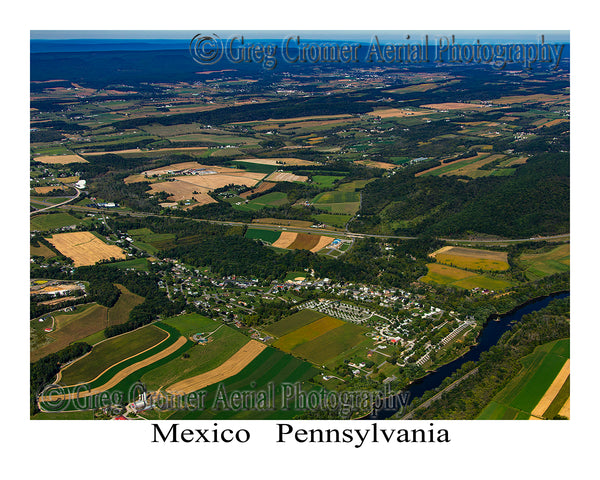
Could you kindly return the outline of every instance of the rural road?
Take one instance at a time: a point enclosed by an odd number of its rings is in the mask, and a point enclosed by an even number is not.
[[[141,212],[125,212],[111,211],[110,213],[123,216],[141,217],[150,216],[188,220],[192,220],[229,226],[244,226],[269,230],[275,230],[288,231],[302,233],[316,233],[354,239],[355,238],[374,238],[385,239],[412,240],[420,238],[415,236],[402,236],[371,234],[367,234],[317,228],[298,227],[283,225],[274,225],[258,223],[251,223],[228,221],[211,220],[169,215],[164,215]],[[564,239],[569,239],[570,233],[547,236],[535,236],[527,238],[511,239],[456,239],[439,237],[440,241],[471,244],[476,243],[515,243]],[[103,210],[81,207],[68,207],[77,210],[89,212],[104,212]],[[37,213],[43,210],[39,210],[31,213]],[[73,197],[70,201],[77,197]]]
[[[71,187],[73,188],[77,191],[76,195],[70,198],[63,202],[53,205],[40,209],[30,212],[30,215],[36,214],[50,209],[59,207],[67,204],[80,197],[81,191],[75,187]]]

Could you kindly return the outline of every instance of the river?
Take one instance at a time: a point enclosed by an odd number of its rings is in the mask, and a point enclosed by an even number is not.
[[[496,345],[503,334],[510,329],[513,323],[521,321],[523,316],[542,309],[548,305],[551,300],[568,297],[570,292],[561,292],[525,304],[510,312],[495,319],[488,320],[477,339],[477,343],[470,350],[460,357],[415,381],[404,391],[410,393],[410,401],[421,396],[427,391],[438,388],[444,380],[458,370],[465,363],[471,361],[478,361],[482,352],[489,350],[492,346]],[[395,408],[375,410],[363,419],[385,419],[390,417],[398,410]]]

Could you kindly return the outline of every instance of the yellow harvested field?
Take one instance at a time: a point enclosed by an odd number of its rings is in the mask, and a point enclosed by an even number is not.
[[[539,129],[545,127],[549,127],[562,123],[569,122],[569,119],[554,119],[556,120],[547,121],[547,122],[540,125],[536,128]]]
[[[148,192],[152,194],[160,192],[165,192],[170,194],[168,200],[175,202],[192,199],[202,205],[217,202],[207,193],[209,189],[200,187],[185,181],[177,180],[173,181],[153,183]]]
[[[569,419],[570,419],[570,397],[569,397],[559,412],[559,416],[560,415]]]
[[[509,162],[506,166],[510,166],[517,165],[525,164],[527,162],[528,158],[527,156],[523,156],[514,159]]]
[[[89,163],[85,159],[75,154],[71,154],[69,155],[49,155],[34,157],[35,161],[47,164],[64,164],[62,165],[73,163]]]
[[[489,154],[482,152],[478,152],[477,155],[470,157],[462,159],[456,160],[452,163],[452,158],[442,160],[441,165],[419,172],[414,177],[418,177],[426,174],[433,171],[443,168],[447,166],[451,163],[457,164],[473,160],[480,157],[486,156]]]
[[[331,243],[334,239],[333,237],[321,236],[316,246],[310,249],[311,252],[315,253],[317,252]]]
[[[39,194],[45,194],[50,192],[54,190],[64,191],[65,190],[63,186],[46,186],[42,187],[34,187],[35,192]]]
[[[427,108],[437,110],[460,110],[483,109],[487,109],[492,108],[488,105],[470,103],[452,102],[445,103],[433,104],[420,105],[421,108]]]
[[[267,346],[255,340],[251,340],[222,364],[214,369],[204,373],[178,382],[167,388],[168,392],[180,394],[189,394],[226,379],[240,372],[266,348]]]
[[[80,177],[78,176],[68,176],[70,177],[66,177],[58,178],[57,180],[64,184],[77,182],[78,181]]]
[[[241,185],[251,187],[257,184],[265,175],[264,173],[246,172],[245,173],[233,171],[232,173],[221,173],[202,175],[179,176],[175,177],[175,181],[182,181],[199,187],[203,187],[212,190],[223,187],[230,184]]]
[[[308,180],[308,176],[302,176],[287,172],[274,172],[264,179],[267,181],[280,182],[288,181],[286,182],[294,182],[296,181],[300,182],[304,182]]]
[[[166,357],[184,345],[187,341],[186,337],[180,336],[172,345],[144,360],[142,360],[127,367],[120,371],[103,385],[90,390],[86,390],[76,393],[80,398],[95,395],[107,391],[115,386],[129,375],[142,368],[158,361]],[[43,401],[50,401],[59,400],[67,398],[73,394],[66,394],[62,395],[50,395],[44,398]]]
[[[386,170],[394,169],[398,166],[393,164],[388,163],[375,161],[367,160],[360,160],[353,163],[364,165],[369,167],[385,169]]]
[[[561,389],[570,374],[570,359],[567,360],[544,395],[540,400],[536,406],[531,412],[532,416],[543,417],[543,415]]]
[[[509,268],[506,252],[495,251],[453,246],[445,246],[429,255],[430,257],[434,258],[440,263],[461,268],[476,270],[492,270],[501,271]]]
[[[375,116],[382,118],[402,117],[413,116],[417,116],[429,114],[430,112],[417,111],[405,109],[391,108],[382,109],[373,111],[368,113],[368,115]]]
[[[281,234],[279,238],[271,245],[274,247],[282,248],[286,248],[289,246],[296,240],[297,234],[296,232],[281,232]]]
[[[515,103],[543,102],[549,103],[558,102],[569,101],[569,95],[559,94],[554,95],[548,94],[533,94],[531,95],[505,96],[497,99],[491,100],[492,103],[497,104],[503,105]]]
[[[280,165],[314,165],[314,162],[309,161],[295,158],[275,158],[269,159],[250,158],[246,159],[236,160],[236,162],[242,162],[275,166]]]
[[[479,170],[479,168],[483,166],[496,160],[501,159],[506,156],[502,154],[494,154],[486,157],[473,163],[467,164],[457,169],[446,172],[440,175],[447,176],[468,176],[474,178],[487,175],[486,171]]]
[[[72,259],[76,267],[87,265],[92,265],[101,260],[106,260],[111,258],[120,259],[126,259],[126,254],[122,249],[114,245],[108,245],[90,232],[71,232],[67,233],[61,233],[53,235],[49,240],[52,245],[64,255]]]

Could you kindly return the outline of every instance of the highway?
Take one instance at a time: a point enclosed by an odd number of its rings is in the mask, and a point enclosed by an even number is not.
[[[153,216],[167,218],[174,218],[186,220],[191,220],[229,226],[244,226],[269,230],[288,231],[292,232],[321,234],[345,238],[371,238],[397,240],[413,240],[419,238],[415,236],[402,236],[375,234],[370,234],[349,232],[341,230],[330,230],[321,228],[301,227],[282,225],[276,225],[257,223],[250,223],[230,221],[225,221],[201,219],[171,215],[164,215],[141,212],[121,212],[113,210],[109,212],[116,215],[138,217]],[[491,244],[498,243],[514,243],[531,242],[549,240],[569,239],[570,233],[547,236],[535,236],[527,238],[511,239],[495,238],[488,238],[478,239],[474,238],[464,239],[457,239],[441,237],[438,239],[447,242],[474,244],[487,243]],[[70,206],[66,208],[88,212],[104,213],[107,210],[100,210],[87,207],[78,207]],[[78,195],[67,201],[54,207],[62,206],[79,196],[79,190]],[[38,210],[31,213],[37,213],[43,210]]]
[[[72,186],[77,192],[73,197],[71,197],[65,201],[60,203],[43,208],[30,212],[30,215],[32,215],[49,210],[55,208],[63,206],[77,199],[81,194],[81,190],[77,189],[76,187]]]

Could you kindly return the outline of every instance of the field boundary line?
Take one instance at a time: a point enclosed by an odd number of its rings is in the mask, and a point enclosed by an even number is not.
[[[76,384],[67,386],[68,387],[74,387],[94,382],[96,380],[109,370],[114,367],[132,358],[142,354],[160,345],[166,341],[171,337],[171,333],[163,330],[169,335],[158,343],[142,351],[128,357],[118,362],[113,364],[107,368],[94,378],[94,379]],[[96,345],[108,340],[137,331],[134,330],[120,335],[108,338],[97,344]],[[82,359],[93,351],[93,347],[87,354],[81,357],[77,361]],[[68,368],[77,362],[73,362],[64,368]],[[62,369],[58,372],[62,376]],[[157,325],[151,325],[156,326]],[[139,327],[144,328],[145,327]]]
[[[267,348],[267,346],[255,340],[250,340],[245,344],[235,353],[219,366],[201,374],[176,382],[166,389],[167,392],[179,394],[180,393],[188,394],[201,389],[227,379],[239,373],[261,353]]]
[[[558,394],[564,383],[570,374],[570,359],[567,359],[565,363],[539,401],[532,411],[530,415],[543,418],[544,413],[551,404],[556,396]]]
[[[106,382],[102,385],[82,393],[77,393],[78,398],[82,398],[95,395],[107,391],[115,386],[130,375],[144,367],[151,365],[175,352],[185,344],[187,340],[184,336],[180,336],[174,343],[165,349],[148,358],[135,363],[118,372]],[[74,393],[69,393],[65,394],[51,395],[47,398],[43,398],[43,401],[68,400],[73,398]]]

